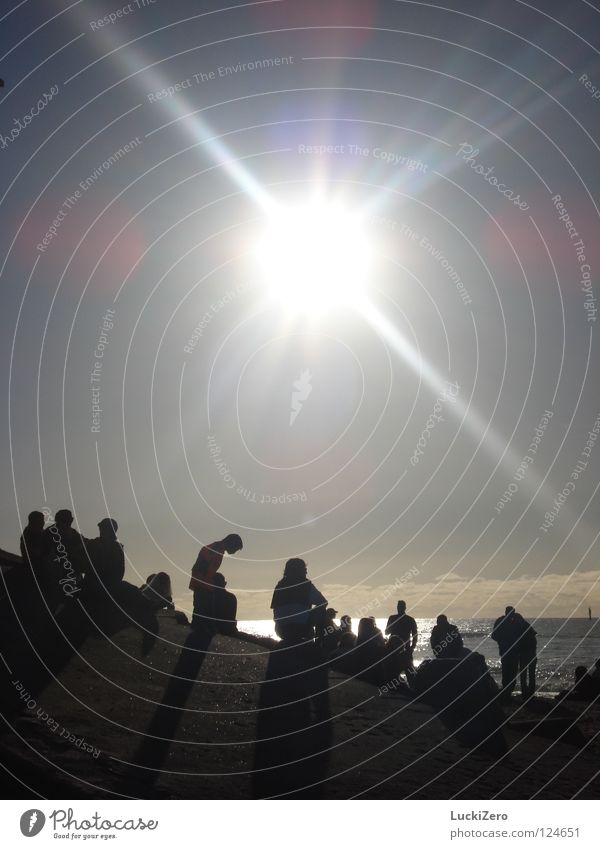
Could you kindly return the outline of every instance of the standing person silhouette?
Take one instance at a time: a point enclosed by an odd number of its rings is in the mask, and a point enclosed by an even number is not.
[[[435,657],[445,658],[450,657],[457,657],[463,648],[463,641],[457,626],[449,622],[446,614],[442,614],[437,617],[436,624],[431,631],[430,643]]]
[[[519,613],[515,613],[514,617],[521,633],[518,639],[517,646],[518,662],[522,697],[525,701],[535,695],[536,683],[537,651],[537,633],[530,623],[527,622]]]
[[[189,586],[194,594],[194,607],[191,628],[196,631],[200,631],[212,636],[216,632],[215,623],[215,587],[214,578],[220,567],[225,553],[232,555],[243,548],[242,538],[237,534],[231,533],[221,540],[202,547],[192,568],[192,575]]]
[[[403,671],[410,686],[414,682],[415,672],[413,661],[413,653],[418,641],[418,631],[415,619],[406,613],[406,604],[405,600],[398,600],[397,605],[397,614],[391,615],[388,619],[385,634],[389,635],[388,650],[390,657],[390,668],[396,678]]]
[[[516,681],[519,668],[519,639],[523,630],[516,617],[516,612],[514,606],[506,606],[504,615],[495,621],[490,638],[497,642],[501,661],[502,679],[501,697],[503,702],[510,703],[512,693],[516,685]]]

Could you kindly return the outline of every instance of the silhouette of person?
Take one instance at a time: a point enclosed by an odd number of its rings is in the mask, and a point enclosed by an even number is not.
[[[364,617],[359,620],[357,639],[357,645],[369,645],[374,654],[380,655],[386,648],[386,641],[381,631],[377,626],[375,618],[371,617]]]
[[[215,634],[215,588],[214,579],[221,565],[225,553],[232,555],[243,548],[242,540],[238,534],[232,533],[221,540],[202,547],[192,568],[192,575],[189,586],[194,594],[194,607],[192,621],[192,629],[203,631],[210,634]]]
[[[396,677],[403,671],[410,686],[414,680],[415,672],[413,661],[413,653],[418,641],[418,629],[415,619],[406,613],[406,604],[405,600],[398,600],[397,605],[397,614],[391,615],[388,619],[385,633],[389,635],[388,648],[390,659],[389,667],[392,677]]]
[[[86,597],[98,600],[107,597],[113,598],[124,577],[125,565],[123,546],[117,539],[118,524],[115,519],[105,518],[98,523],[99,537],[86,541],[86,551],[88,559],[89,567],[86,571],[84,587]]]
[[[496,620],[492,629],[491,638],[498,643],[502,674],[502,688],[501,692],[502,700],[510,702],[510,698],[515,687],[519,666],[519,639],[522,633],[522,628],[515,616],[516,612],[514,606],[506,606],[505,614]]]
[[[580,665],[575,668],[573,685],[569,689],[561,691],[556,698],[559,699],[573,699],[586,701],[596,699],[600,696],[600,681],[589,674],[586,666]]]
[[[57,586],[62,587],[64,594],[73,595],[77,588],[87,567],[87,560],[84,548],[84,540],[81,534],[72,528],[73,516],[69,509],[60,509],[56,514],[53,522],[42,533],[42,560],[49,570],[52,582],[56,581]]]
[[[292,558],[286,562],[283,577],[276,585],[271,602],[275,624],[275,632],[283,641],[295,643],[314,638],[316,626],[318,638],[322,638],[327,601],[307,577],[307,569],[305,561],[299,558]]]
[[[352,630],[352,618],[346,614],[340,618],[340,628],[338,653],[348,651],[356,647],[357,637]]]
[[[215,625],[217,632],[228,635],[235,635],[237,632],[237,598],[234,594],[226,590],[227,582],[223,573],[218,573],[214,576],[215,596]]]
[[[387,680],[387,674],[385,665],[386,653],[386,641],[380,629],[378,628],[374,617],[362,617],[359,622],[355,649],[352,653],[352,662],[355,667],[355,673],[361,677],[375,684],[380,684]]]
[[[28,517],[28,524],[23,530],[20,540],[20,550],[24,565],[28,567],[32,575],[41,580],[43,576],[43,545],[44,541],[43,532],[45,522],[44,515],[41,511],[33,510]]]
[[[325,612],[325,617],[323,641],[323,648],[326,654],[331,654],[337,650],[340,640],[342,632],[340,627],[334,622],[338,612],[332,608],[327,608]]]
[[[457,657],[463,648],[463,642],[458,629],[456,625],[449,623],[446,615],[442,614],[437,617],[436,624],[433,628],[431,633],[430,642],[434,655],[441,658],[450,657]]]
[[[20,632],[31,634],[42,625],[47,614],[48,575],[42,555],[44,515],[38,511],[34,511],[29,514],[29,521],[20,538],[21,558],[15,555],[1,556],[2,565],[10,567],[0,575],[0,650],[4,649],[6,643],[15,641],[16,635]],[[9,554],[2,551],[2,555]]]
[[[575,669],[574,678],[574,685],[571,692],[576,696],[581,698],[588,699],[597,698],[600,694],[600,679],[594,676],[594,673],[588,673],[586,666],[579,666]],[[598,660],[595,667],[597,670],[598,664]]]
[[[352,632],[352,620],[350,616],[345,614],[340,617],[340,630],[342,633],[347,632]]]
[[[524,700],[530,698],[534,695],[536,687],[537,647],[536,630],[518,613],[514,614],[515,627],[519,632],[517,638],[517,647],[518,663],[522,697]]]
[[[174,606],[172,599],[172,593],[170,576],[164,572],[160,572],[149,576],[146,582],[141,588],[141,592],[145,599],[150,605],[155,612],[166,609],[173,610]]]

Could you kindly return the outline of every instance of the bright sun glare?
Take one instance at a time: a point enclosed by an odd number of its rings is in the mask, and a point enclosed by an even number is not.
[[[312,203],[301,207],[279,208],[269,219],[259,245],[259,260],[271,297],[282,303],[289,312],[317,315],[335,308],[358,304],[363,294],[371,261],[371,253],[366,233],[360,219],[337,204]]]

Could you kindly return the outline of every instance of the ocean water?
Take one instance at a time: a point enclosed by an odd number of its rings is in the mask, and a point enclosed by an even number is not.
[[[600,619],[571,619],[541,618],[528,620],[537,632],[538,659],[537,676],[537,687],[541,692],[555,693],[568,686],[573,682],[575,668],[580,665],[591,667],[600,656]],[[494,619],[457,619],[453,620],[462,634],[465,646],[484,655],[491,672],[496,680],[500,682],[500,664],[497,645],[490,637]],[[436,619],[417,619],[419,639],[414,658],[416,666],[427,658],[432,657],[429,638]],[[272,620],[249,620],[239,622],[237,627],[248,632],[276,638]],[[377,626],[385,631],[386,619],[377,619]],[[356,633],[358,622],[353,620],[353,627]]]

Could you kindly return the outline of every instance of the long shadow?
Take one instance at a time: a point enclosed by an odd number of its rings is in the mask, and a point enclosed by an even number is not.
[[[261,686],[255,750],[253,780],[253,794],[256,799],[283,796],[290,798],[314,798],[323,795],[323,788],[313,786],[319,782],[323,782],[328,772],[332,739],[332,727],[328,685],[328,668],[319,651],[312,642],[293,646],[283,642],[270,652],[265,680]]]
[[[8,718],[23,711],[23,691],[35,700],[60,675],[74,655],[78,654],[87,638],[94,633],[109,639],[124,628],[134,625],[142,631],[142,654],[147,654],[156,640],[158,625],[156,617],[148,608],[137,588],[124,582],[113,595],[100,603],[72,598],[59,613],[55,614],[38,599],[30,595],[27,608],[21,599],[17,599],[19,606],[11,614],[10,628],[2,628],[0,647],[4,663],[1,671],[2,689],[0,703],[3,715]],[[20,692],[13,683],[16,679],[24,686]]]
[[[155,783],[168,754],[171,743],[174,738],[182,718],[184,709],[210,646],[212,635],[192,630],[183,646],[175,668],[169,679],[163,698],[152,719],[141,743],[133,757],[133,770],[137,779],[142,781],[149,787]]]
[[[505,719],[504,713],[498,703],[498,695],[486,667],[480,665],[474,654],[471,659],[437,659],[423,662],[416,673],[416,688],[421,700],[431,705],[445,726],[464,746],[493,757],[500,757],[506,754],[508,749],[503,730]]]

